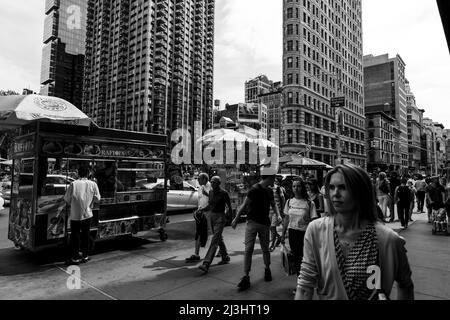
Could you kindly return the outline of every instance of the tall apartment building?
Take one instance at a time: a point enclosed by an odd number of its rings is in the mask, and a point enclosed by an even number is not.
[[[424,110],[419,109],[416,104],[416,100],[414,95],[411,90],[410,86],[409,81],[406,81],[406,89],[407,111],[408,140],[408,147],[409,161],[408,165],[410,170],[414,172],[425,168],[421,168],[421,156],[422,152],[421,147],[421,139],[423,132],[423,116]]]
[[[85,50],[87,4],[86,0],[46,0],[45,5],[45,12],[46,16],[44,25],[44,29],[41,74],[41,86],[40,95],[55,96],[67,100],[76,106],[81,109],[82,105],[84,60]]]
[[[271,92],[273,87],[273,82],[269,80],[266,75],[261,75],[253,79],[245,82],[245,103],[259,103],[259,95],[264,94]]]
[[[362,14],[361,13],[361,0],[324,1],[304,0],[283,0],[283,99],[283,127],[281,133],[282,149],[283,153],[296,153],[311,149],[309,157],[334,165],[345,160],[350,161],[362,167],[366,167],[365,126],[363,80]],[[332,97],[345,97],[345,104],[340,112],[330,106]],[[341,154],[337,153],[339,140],[341,144]]]
[[[83,110],[103,127],[161,134],[170,134],[173,130],[183,128],[193,131],[194,121],[201,121],[203,129],[212,128],[213,90],[214,22],[215,0],[89,0],[84,95]]]
[[[397,156],[396,163],[399,163],[394,170],[407,173],[408,169],[408,140],[407,117],[407,109],[406,86],[405,69],[406,65],[399,55],[394,58],[389,58],[388,54],[378,56],[368,55],[363,58],[364,68],[364,88],[365,106],[366,112],[381,111],[396,119],[397,126],[400,131],[400,152]]]

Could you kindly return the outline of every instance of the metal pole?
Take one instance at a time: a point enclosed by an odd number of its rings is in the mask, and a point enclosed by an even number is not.
[[[337,158],[336,165],[342,164],[342,157],[341,138],[341,129],[342,131],[341,122],[341,107],[337,108],[337,119],[338,117],[337,126]]]
[[[435,174],[437,177],[438,173],[438,164],[437,153],[437,149],[436,134],[434,124],[433,126],[433,130],[434,150],[435,166]]]

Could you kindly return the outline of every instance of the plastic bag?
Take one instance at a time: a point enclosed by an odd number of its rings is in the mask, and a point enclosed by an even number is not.
[[[281,244],[281,255],[282,265],[285,272],[287,276],[297,274],[297,272],[294,261],[294,257],[290,249],[287,248],[285,244]]]

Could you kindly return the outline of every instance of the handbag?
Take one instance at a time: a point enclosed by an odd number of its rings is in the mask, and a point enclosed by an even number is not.
[[[294,257],[290,249],[287,248],[285,244],[281,244],[281,255],[282,265],[285,272],[288,276],[292,275],[297,274],[297,272],[294,261]]]

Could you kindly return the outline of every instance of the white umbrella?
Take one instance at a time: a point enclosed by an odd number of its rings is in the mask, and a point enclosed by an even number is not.
[[[211,143],[219,141],[234,141],[239,142],[252,141],[252,139],[240,133],[230,129],[215,129],[208,132],[199,139],[198,139],[197,143]]]
[[[86,126],[90,126],[92,124],[96,125],[89,117],[71,103],[60,98],[54,97],[35,95],[19,95],[17,96],[4,96],[0,97],[0,127],[7,128],[5,127],[12,128],[24,125],[34,120],[42,120],[56,122],[62,122]]]
[[[0,162],[0,165],[11,166],[12,166],[13,163],[12,160],[8,160]]]

